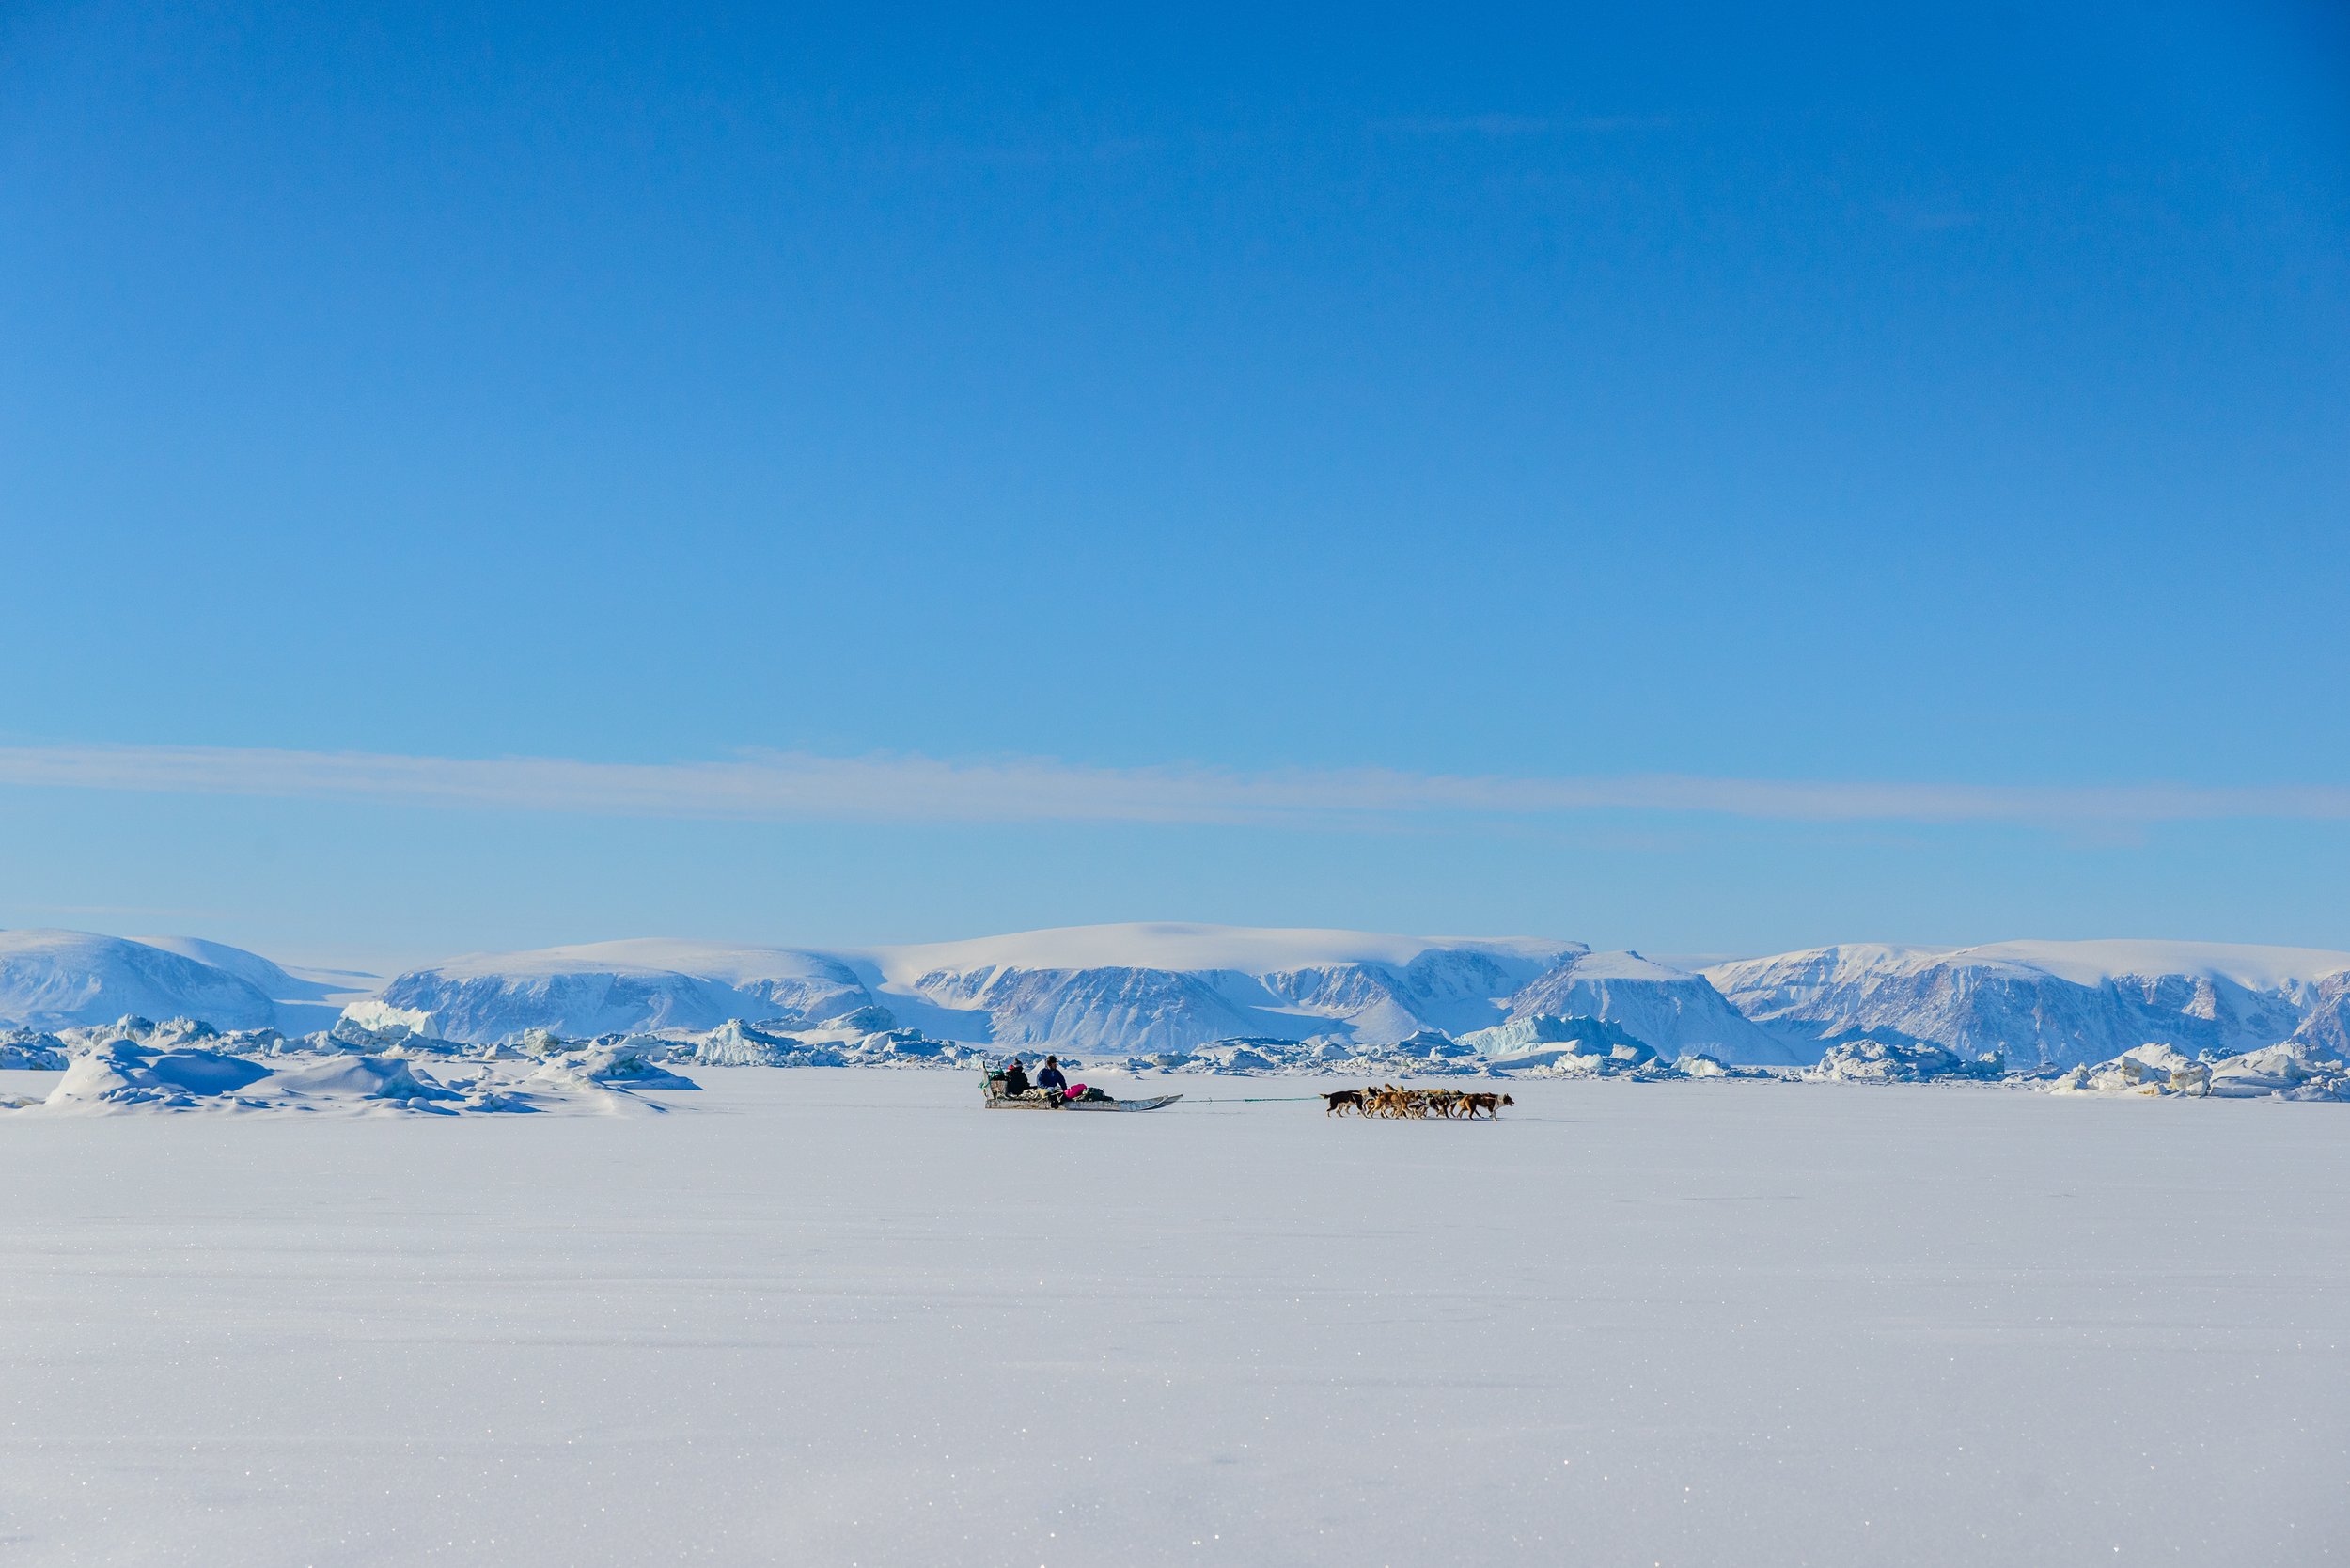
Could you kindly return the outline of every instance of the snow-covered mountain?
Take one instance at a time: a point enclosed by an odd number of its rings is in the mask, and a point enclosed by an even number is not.
[[[855,973],[835,957],[802,950],[636,939],[499,954],[475,955],[400,975],[383,988],[378,998],[386,1007],[429,1014],[433,1031],[454,1041],[487,1042],[517,1037],[532,1027],[580,1037],[670,1027],[708,1030],[730,1018],[812,1025],[868,1006],[873,1000]]]
[[[2065,1066],[2107,1060],[2147,1043],[2164,1043],[2190,1055],[2205,1050],[2227,1055],[2278,1043],[2308,1026],[2326,977],[2350,971],[2350,953],[2187,942],[2008,942],[1966,949],[1844,945],[1714,965],[1704,975],[1739,1011],[1772,1033],[1816,1051],[1824,1043],[1867,1037],[1940,1044],[1970,1056],[2000,1051],[2016,1066]]]
[[[1533,939],[1451,939],[1321,930],[1275,930],[1178,924],[1131,924],[1050,930],[964,942],[867,949],[853,956],[871,976],[875,999],[904,1020],[939,1036],[1018,1047],[1059,1045],[1074,1050],[1175,1051],[1232,1038],[1400,1040],[1425,1027],[1460,1031],[1500,1022],[1516,992],[1557,964],[1587,951],[1580,944]]]
[[[709,1027],[729,1017],[807,1027],[870,1009],[874,1027],[910,1026],[939,1039],[1019,1047],[1056,1045],[1073,1050],[1177,1051],[1232,1037],[1400,1039],[1427,1027],[1463,1030],[1501,1021],[1519,989],[1584,949],[1577,944],[1534,940],[1451,940],[1321,931],[1269,931],[1189,925],[1130,925],[1052,930],[964,942],[819,951],[639,940],[471,957],[400,975],[382,990],[382,1004],[429,1016],[432,1029],[453,1040],[495,1041],[537,1027],[577,1035],[667,1027]]]
[[[354,971],[284,966],[251,951],[214,941],[188,936],[142,936],[133,940],[223,970],[246,981],[271,999],[275,1012],[271,1026],[290,1034],[330,1027],[348,1003],[373,994],[382,977]]]
[[[1705,1053],[1730,1063],[1790,1065],[1815,1059],[1819,1050],[1760,1029],[1703,977],[1644,959],[1637,953],[1586,953],[1568,960],[1530,983],[1512,997],[1510,1017],[1588,1017],[1617,1025],[1668,1057],[1686,1051]]]
[[[1241,1039],[1388,1044],[1430,1030],[1457,1039],[1505,1024],[1583,1019],[1612,1025],[1670,1058],[1697,1051],[1742,1065],[1812,1062],[1827,1043],[1866,1038],[1942,1045],[1970,1058],[1998,1051],[2017,1067],[2106,1061],[2150,1043],[2226,1055],[2295,1040],[2350,1049],[2350,954],[2306,949],[2137,942],[2013,942],[1961,949],[1854,944],[1688,969],[1560,940],[1422,937],[1335,931],[1135,924],[1048,930],[948,943],[821,950],[645,939],[467,957],[400,974],[359,1008],[367,1022],[401,1022],[452,1039],[487,1044],[541,1028],[572,1037],[666,1029],[709,1030],[729,1020],[855,1034],[897,1028],[936,1040],[1008,1048],[1152,1055]],[[0,933],[0,1024],[52,1027],[108,1022],[124,1013],[198,1016],[221,1027],[317,1028],[364,987],[367,977],[290,970],[243,950],[195,938],[127,939],[56,932]]]
[[[0,931],[0,1021],[40,1029],[105,1023],[128,1014],[200,1017],[225,1028],[274,1027],[277,1010],[266,991],[229,970],[184,955],[131,939],[58,930]]]
[[[378,977],[350,972],[288,969],[245,949],[193,937],[124,938],[79,932],[30,929],[0,931],[0,1025],[47,1028],[110,1023],[125,1015],[199,1018],[223,1029],[274,1027],[290,1033],[329,1027],[347,1003],[369,993]]]
[[[2350,1056],[2350,968],[2325,977],[2316,986],[2312,1008],[2292,1038],[2294,1043],[2324,1048],[2339,1056]]]
[[[673,1027],[708,1028],[727,1017],[807,1027],[870,1008],[873,1027],[908,1026],[936,1039],[1024,1049],[1152,1054],[1237,1039],[1393,1043],[1428,1029],[1457,1035],[1532,1017],[1583,1017],[1615,1024],[1669,1057],[1694,1050],[1737,1063],[1786,1063],[1810,1058],[1800,1048],[1748,1023],[1700,975],[1557,940],[1419,937],[1339,931],[1134,924],[1050,930],[949,943],[835,950],[727,948],[671,941],[635,941],[472,957],[399,976],[381,998],[446,1038],[487,1043],[541,1027],[574,1035]]]

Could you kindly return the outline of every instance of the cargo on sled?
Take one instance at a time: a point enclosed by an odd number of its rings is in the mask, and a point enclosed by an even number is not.
[[[1179,1094],[1120,1100],[1097,1088],[1074,1085],[1070,1094],[1034,1088],[1018,1094],[1005,1092],[1006,1074],[1000,1070],[986,1073],[981,1083],[986,1108],[999,1108],[1081,1111],[1129,1112],[1154,1110],[1171,1105],[1183,1097]]]

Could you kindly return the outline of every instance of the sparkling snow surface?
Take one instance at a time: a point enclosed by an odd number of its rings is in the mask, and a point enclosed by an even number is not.
[[[2304,1563],[2350,1557],[2350,1145],[2339,1105],[2063,1098],[1994,1088],[1515,1083],[1515,1115],[1496,1124],[1326,1121],[1317,1105],[1195,1103],[1304,1090],[1282,1080],[1180,1080],[1190,1103],[1143,1117],[986,1113],[960,1074],[700,1069],[705,1090],[648,1119],[0,1118],[0,1558],[13,1563],[1521,1564]],[[43,1093],[55,1074],[2,1074],[0,1096]]]

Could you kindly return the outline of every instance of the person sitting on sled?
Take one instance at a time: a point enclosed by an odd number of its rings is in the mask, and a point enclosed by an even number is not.
[[[1036,1087],[1051,1095],[1066,1096],[1068,1090],[1067,1081],[1058,1065],[1057,1057],[1048,1055],[1035,1080]]]
[[[1015,1057],[1005,1071],[1003,1082],[1003,1093],[1008,1097],[1014,1097],[1027,1093],[1031,1087],[1021,1059]]]

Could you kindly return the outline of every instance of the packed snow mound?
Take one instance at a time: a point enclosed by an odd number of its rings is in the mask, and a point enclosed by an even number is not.
[[[420,1077],[407,1059],[343,1054],[312,1060],[276,1066],[268,1075],[272,1090],[301,1098],[318,1100],[339,1099],[416,1101],[454,1100],[461,1097],[428,1077]]]
[[[258,1058],[217,1050],[150,1044],[119,1038],[74,1058],[46,1100],[18,1114],[88,1115],[195,1112],[379,1115],[545,1112],[630,1114],[662,1109],[628,1091],[630,1088],[695,1088],[695,1084],[657,1069],[625,1088],[599,1080],[574,1068],[528,1067],[504,1070],[493,1064],[468,1064],[466,1071],[445,1079],[403,1058],[342,1053]]]
[[[190,1109],[204,1104],[257,1108],[265,1101],[449,1099],[448,1091],[415,1082],[404,1064],[379,1058],[341,1058],[304,1064],[279,1073],[251,1058],[195,1047],[143,1044],[125,1038],[96,1048],[73,1060],[46,1103],[51,1108],[146,1107]]]
[[[2193,1053],[2231,1054],[2277,1043],[2294,1034],[2315,1005],[2324,976],[2350,969],[2350,955],[2310,949],[2155,942],[2013,942],[1965,949],[1863,944],[1825,948],[1716,965],[1704,972],[1743,1013],[1784,1039],[1825,1043],[1857,1037],[1936,1043],[1968,1057],[1991,1054],[2043,1067],[2107,1062],[2145,1041],[2158,1041]]]
[[[670,1090],[696,1090],[699,1087],[690,1079],[668,1071],[654,1058],[663,1043],[650,1037],[634,1037],[616,1042],[592,1043],[582,1050],[551,1062],[600,1084]]]
[[[126,1014],[197,1016],[222,1028],[272,1027],[277,1012],[270,996],[235,974],[191,958],[127,939],[70,931],[13,930],[0,933],[0,1023],[42,1029],[102,1024]]]
[[[1830,1045],[1820,1061],[1800,1075],[1810,1082],[1869,1083],[1921,1082],[1941,1079],[1980,1079],[1999,1077],[2002,1064],[1996,1057],[1969,1061],[1940,1045],[1864,1039]]]
[[[205,1050],[147,1047],[124,1039],[97,1048],[74,1059],[50,1098],[51,1105],[74,1102],[129,1105],[161,1104],[186,1107],[198,1099],[232,1093],[268,1075],[268,1069],[246,1058]]]

